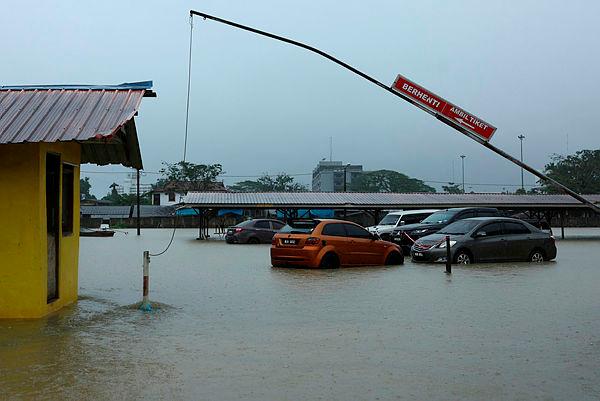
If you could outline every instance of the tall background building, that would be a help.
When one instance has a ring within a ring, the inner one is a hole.
[[[349,192],[352,179],[363,172],[363,167],[360,165],[345,164],[341,161],[325,161],[321,160],[313,171],[312,178],[312,192],[344,192],[344,175],[345,177],[346,190]]]

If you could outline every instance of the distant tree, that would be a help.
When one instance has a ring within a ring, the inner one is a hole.
[[[378,170],[363,173],[355,177],[350,184],[350,190],[354,192],[436,192],[434,188],[427,185],[421,180],[409,177],[404,174],[390,170]]]
[[[222,172],[222,164],[213,164],[207,165],[181,161],[176,163],[163,162],[163,167],[158,171],[164,176],[156,182],[155,187],[161,187],[170,182],[186,183],[186,187],[196,190],[202,190],[214,183],[216,179]]]
[[[137,194],[118,194],[117,188],[119,185],[113,182],[109,187],[111,190],[107,195],[102,198],[102,200],[110,201],[112,205],[119,206],[129,206],[137,204]],[[150,193],[140,194],[140,204],[143,205],[151,204]]]
[[[89,177],[85,177],[82,179],[80,179],[80,198],[81,200],[92,199],[96,199],[96,197],[90,193],[91,188],[91,184],[89,181]]]
[[[461,186],[452,182],[449,182],[448,185],[443,185],[442,188],[444,192],[451,194],[456,194],[463,193]]]
[[[120,186],[114,182],[109,186],[110,190],[110,191],[107,195],[102,198],[102,200],[106,200],[111,202],[112,204],[117,205],[119,204],[120,200],[120,196],[116,188]]]
[[[572,155],[564,156],[555,154],[551,156],[551,162],[545,165],[544,171],[546,175],[578,193],[585,194],[600,193],[600,150],[581,150]],[[549,183],[539,179],[538,183],[542,186],[542,191],[549,193],[560,193],[560,190]]]
[[[266,173],[255,181],[251,180],[247,180],[239,182],[229,187],[230,190],[237,192],[305,192],[309,190],[305,185],[295,182],[294,178],[285,173],[281,173],[275,176],[271,176]]]
[[[522,188],[518,188],[515,192],[515,194],[519,195],[523,195],[528,193],[527,192],[526,190]]]

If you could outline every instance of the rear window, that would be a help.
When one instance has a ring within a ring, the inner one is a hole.
[[[254,226],[255,228],[262,229],[270,229],[270,225],[269,221],[261,220],[262,221],[257,221]]]
[[[237,224],[236,227],[245,227],[249,226],[253,224],[253,220],[247,220]]]
[[[312,221],[292,221],[285,225],[279,232],[283,233],[310,234],[318,224],[318,221]]]

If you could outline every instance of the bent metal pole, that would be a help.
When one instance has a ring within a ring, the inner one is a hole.
[[[596,212],[600,214],[600,207],[596,205],[562,184],[529,166],[496,147],[487,142],[475,137],[459,126],[450,122],[439,115],[420,105],[401,93],[397,92],[383,83],[331,55],[316,48],[297,41],[244,25],[190,9],[190,18],[195,15],[231,26],[260,35],[264,36],[302,48],[317,54],[345,68],[394,95],[399,97],[418,107],[424,111],[434,116],[441,121],[480,143],[492,151],[523,168],[543,180],[548,182],[567,194],[586,205]]]

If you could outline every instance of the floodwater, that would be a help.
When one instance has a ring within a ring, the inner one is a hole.
[[[151,260],[150,296],[157,308],[150,314],[136,310],[133,305],[141,300],[142,250],[161,251],[168,241],[172,230],[144,230],[141,235],[117,233],[114,238],[82,238],[80,253],[80,302],[42,320],[0,320],[0,400],[460,400],[599,400],[600,392],[600,229],[567,230],[567,235],[579,239],[558,241],[558,261],[541,264],[497,264],[454,267],[452,276],[445,276],[443,265],[413,265],[329,270],[271,269],[269,262],[269,245],[228,245],[221,241],[195,241],[196,230],[178,230],[169,252]]]

